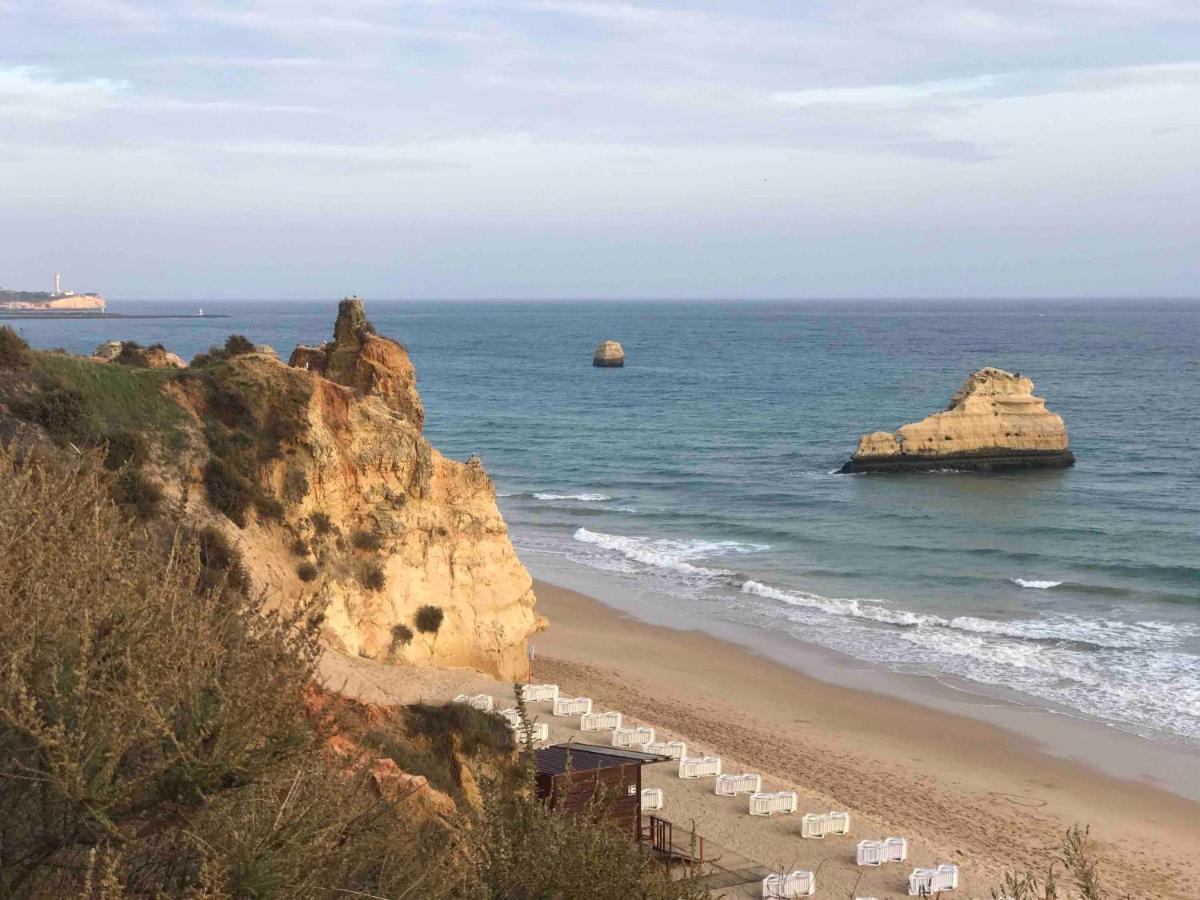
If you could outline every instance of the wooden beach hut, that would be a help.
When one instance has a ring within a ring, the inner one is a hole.
[[[535,751],[538,796],[559,812],[572,814],[582,812],[597,795],[603,792],[611,802],[607,816],[608,821],[638,842],[641,838],[642,765],[670,760],[668,756],[612,747],[577,743],[563,743]]]

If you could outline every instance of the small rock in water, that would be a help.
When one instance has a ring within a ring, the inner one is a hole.
[[[625,359],[623,349],[620,343],[612,340],[605,340],[598,345],[593,357],[593,367],[623,367]]]

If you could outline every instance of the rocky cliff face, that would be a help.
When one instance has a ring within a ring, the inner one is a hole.
[[[531,578],[516,555],[496,504],[492,482],[477,459],[462,464],[445,458],[421,435],[423,412],[408,354],[399,344],[371,333],[360,299],[352,298],[341,303],[334,340],[320,347],[297,347],[287,367],[269,354],[247,353],[224,361],[217,389],[186,381],[176,396],[201,422],[214,453],[226,442],[212,437],[222,426],[217,403],[238,409],[237,429],[247,431],[247,409],[255,432],[280,436],[255,469],[272,515],[248,517],[240,529],[226,516],[216,516],[216,524],[239,549],[252,582],[287,606],[314,601],[323,614],[327,642],[349,654],[412,665],[469,666],[508,680],[526,671],[526,639],[545,625],[535,612]],[[195,474],[189,507],[206,514],[223,482],[212,483],[211,464]],[[437,631],[423,631],[416,612],[427,605],[442,611]]]
[[[28,311],[59,311],[86,310],[105,311],[106,303],[103,297],[93,294],[83,294],[62,296],[33,292],[0,291],[0,309]]]
[[[1057,467],[1073,465],[1074,456],[1068,449],[1067,433],[1062,418],[1046,409],[1044,399],[1034,396],[1031,379],[995,368],[984,368],[972,374],[953,396],[947,410],[901,428],[895,433],[877,432],[863,436],[852,459],[843,466],[842,472],[894,471],[941,468],[960,468],[984,471],[1030,467]]]

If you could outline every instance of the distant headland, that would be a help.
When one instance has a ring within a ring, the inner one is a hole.
[[[61,275],[56,273],[54,277],[54,290],[49,292],[11,290],[0,288],[0,310],[24,312],[44,312],[48,313],[88,311],[93,312],[105,312],[107,304],[106,300],[96,292],[78,292],[68,290],[64,291],[61,286]]]

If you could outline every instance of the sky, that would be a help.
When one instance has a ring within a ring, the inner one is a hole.
[[[773,0],[649,2],[569,0],[0,0],[0,286],[48,290],[54,271],[64,272],[64,287],[120,298],[473,298],[1200,296],[1200,3],[1195,0]]]

